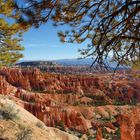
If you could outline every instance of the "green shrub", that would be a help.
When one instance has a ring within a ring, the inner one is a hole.
[[[116,135],[119,140],[121,137],[121,132],[119,127],[116,132]]]
[[[137,100],[137,99],[133,97],[130,102],[131,105],[136,105],[138,101]]]
[[[105,129],[103,126],[102,131],[103,138],[106,138],[106,133],[107,135],[106,127]]]
[[[18,119],[17,113],[18,115],[19,110],[15,110],[13,105],[7,105],[2,108],[1,106],[0,111],[0,116],[2,119],[11,120]]]
[[[64,132],[65,128],[63,121],[62,120],[59,122],[59,126],[61,127],[61,131],[62,129]]]
[[[44,126],[39,120],[36,124],[36,126],[42,129],[44,128]]]
[[[61,120],[58,122],[56,122],[56,127],[61,130],[64,131],[65,131],[65,126],[63,121]]]
[[[32,130],[29,128],[25,128],[23,129],[22,129],[20,133],[16,134],[17,140],[31,140],[32,134]]]

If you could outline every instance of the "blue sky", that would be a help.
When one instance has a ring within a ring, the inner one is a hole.
[[[25,48],[24,52],[23,50],[22,52],[24,56],[21,60],[51,60],[62,59],[79,58],[80,56],[80,52],[79,54],[78,49],[83,48],[81,47],[86,46],[86,43],[80,45],[75,43],[76,44],[64,43],[60,42],[58,35],[57,37],[57,32],[61,30],[68,30],[68,27],[64,26],[54,27],[51,22],[49,22],[45,24],[40,26],[38,29],[33,28],[33,27],[28,30],[30,31],[25,32],[23,35],[23,40],[21,43]],[[13,23],[13,20],[2,15],[0,15],[0,18],[5,18],[6,21],[10,23]]]
[[[23,37],[23,41],[22,44],[25,48],[24,52],[23,50],[24,58],[21,59],[24,60],[48,60],[63,59],[78,58],[80,55],[78,51],[79,47],[80,49],[82,45],[76,44],[62,43],[59,41],[59,37],[57,35],[57,31],[58,31],[63,29],[67,27],[54,27],[50,22],[43,25],[39,28],[37,29],[31,28],[28,32],[24,33]]]

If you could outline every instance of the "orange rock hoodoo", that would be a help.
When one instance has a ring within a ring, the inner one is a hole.
[[[0,93],[5,94],[10,96],[23,106],[26,109],[34,115],[41,120],[48,126],[52,126],[63,125],[71,130],[75,130],[79,132],[86,133],[93,127],[91,123],[102,119],[104,114],[100,113],[100,110],[106,111],[106,105],[110,106],[110,113],[115,112],[117,109],[116,105],[124,106],[126,104],[130,105],[132,109],[130,110],[128,114],[123,112],[118,113],[116,119],[117,123],[120,127],[121,135],[121,140],[138,140],[140,137],[140,122],[139,124],[140,116],[137,114],[140,114],[140,110],[139,105],[133,108],[133,104],[139,103],[140,99],[140,84],[140,79],[131,78],[127,75],[128,76],[118,75],[112,80],[110,74],[100,75],[90,75],[92,76],[84,75],[67,75],[55,74],[43,73],[36,69],[30,69],[8,68],[4,68],[0,70]],[[110,123],[101,121],[99,126],[104,126],[109,127],[113,131],[114,126]],[[97,127],[97,140],[104,136],[101,135],[102,131],[102,127]],[[132,113],[131,118],[129,113]],[[97,106],[103,106],[100,108]]]

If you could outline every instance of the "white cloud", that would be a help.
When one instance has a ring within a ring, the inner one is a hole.
[[[26,44],[25,47],[42,47],[47,46],[47,44]]]
[[[40,44],[34,44],[30,43],[32,44],[26,44],[23,46],[28,47],[52,47],[50,48],[55,47],[59,47],[56,45],[57,46],[53,45],[49,45],[44,43]]]

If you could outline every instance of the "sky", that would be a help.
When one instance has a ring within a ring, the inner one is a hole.
[[[64,59],[79,58],[80,56],[80,52],[79,54],[78,49],[82,48],[83,44],[81,45],[77,44],[61,43],[58,36],[57,35],[57,31],[59,31],[67,27],[54,27],[50,22],[43,25],[42,25],[37,29],[36,29],[32,27],[28,32],[24,33],[23,38],[23,40],[21,44],[25,47],[25,50],[23,52],[24,58],[20,59],[23,60],[49,60]]]
[[[25,50],[23,51],[22,52],[24,56],[21,60],[49,60],[64,59],[79,58],[80,56],[80,52],[79,54],[78,49],[83,48],[83,46],[86,46],[86,43],[85,43],[81,45],[75,43],[75,44],[66,43],[62,43],[57,35],[57,32],[61,30],[66,30],[69,28],[67,27],[62,26],[56,27],[54,27],[50,21],[49,22],[42,25],[37,29],[33,28],[33,27],[28,30],[28,31],[24,33],[22,38],[23,40],[21,43],[22,46],[24,46]],[[7,21],[12,24],[13,22],[13,20],[5,17],[6,16],[0,15],[0,18],[4,18]],[[18,2],[22,4],[20,0]]]

